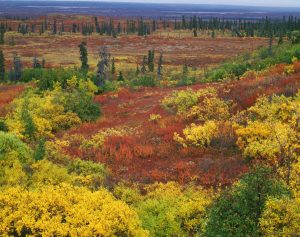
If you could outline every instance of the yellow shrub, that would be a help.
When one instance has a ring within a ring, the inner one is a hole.
[[[278,199],[274,198],[267,201],[265,209],[260,220],[260,228],[261,226],[263,236],[268,237],[284,237],[297,236],[300,232],[300,198],[296,197],[295,199],[286,198]]]
[[[23,98],[18,98],[14,100],[12,104],[13,110],[10,114],[7,115],[6,123],[9,131],[15,134],[19,137],[23,139],[29,139],[25,132],[26,130],[26,122],[23,115],[24,113],[24,105],[27,109],[28,116],[32,121],[34,128],[33,132],[36,139],[41,139],[39,138],[45,137],[49,138],[53,137],[53,133],[63,129],[66,129],[81,123],[80,119],[75,113],[69,112],[66,113],[64,107],[60,104],[56,104],[53,97],[51,95],[47,95],[43,97],[41,97],[35,94],[30,94]]]
[[[208,121],[203,125],[198,125],[192,124],[188,127],[183,130],[183,133],[184,137],[181,137],[178,133],[174,133],[174,140],[178,142],[184,146],[184,147],[191,146],[202,147],[209,146],[214,136],[216,136],[218,129],[216,122],[212,121]]]
[[[295,73],[295,70],[294,65],[288,65],[284,67],[284,72],[287,76],[288,75]]]
[[[128,132],[126,129],[118,128],[110,128],[101,131],[97,133],[89,139],[84,140],[82,143],[81,147],[84,148],[100,148],[102,147],[104,143],[106,138],[110,136],[123,136],[129,133]]]
[[[162,118],[161,115],[157,114],[151,114],[149,118],[150,123],[151,122],[155,122],[161,119]]]
[[[178,91],[174,91],[171,96],[164,98],[162,102],[162,106],[166,109],[172,112],[174,112],[178,114],[183,114],[187,112],[191,107],[197,104],[198,100],[198,94],[192,90],[191,89],[187,89],[187,90]]]
[[[143,221],[143,226],[150,231],[150,236],[201,236],[205,225],[206,209],[211,203],[213,198],[210,192],[204,190],[199,187],[190,186],[185,189],[175,182],[170,182],[165,184],[159,183],[151,185],[146,188],[147,193],[144,198],[137,206],[137,211],[140,217]]]
[[[300,98],[299,93],[295,97],[273,96],[271,101],[270,99],[265,97],[258,100],[254,106],[250,107],[247,111],[248,115],[246,117],[245,122],[235,126],[237,137],[237,144],[244,154],[244,155],[255,159],[259,159],[268,163],[269,165],[276,166],[279,174],[283,176],[288,184],[290,180],[290,173],[291,165],[295,162],[299,156],[300,140],[299,126],[300,116]]]
[[[135,211],[129,208],[124,202],[115,200],[113,196],[107,191],[103,189],[95,192],[92,192],[84,188],[73,187],[69,185],[61,185],[60,187],[50,186],[46,186],[37,190],[29,191],[18,187],[5,190],[0,193],[0,235],[4,237],[11,236],[13,232],[20,236],[76,236],[80,237],[101,236],[105,237],[118,236],[134,236],[139,237],[148,236],[148,232],[141,228],[141,224]]]
[[[220,99],[215,95],[212,97],[206,97],[201,101],[199,105],[193,106],[187,114],[188,118],[189,117],[197,118],[199,121],[214,120],[225,120],[229,118],[230,114],[229,110],[230,110],[229,104],[224,101]]]

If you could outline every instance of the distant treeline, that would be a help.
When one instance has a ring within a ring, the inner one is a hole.
[[[210,35],[214,36],[215,32],[229,33],[233,36],[244,37],[291,37],[293,31],[300,30],[300,18],[292,16],[279,19],[264,18],[257,20],[232,20],[220,18],[214,18],[206,19],[194,16],[189,18],[182,16],[182,18],[176,18],[171,20],[159,19],[152,20],[142,18],[136,19],[123,19],[125,20],[106,19],[95,17],[89,18],[82,20],[68,20],[52,17],[35,20],[29,19],[21,19],[17,17],[9,19],[3,19],[1,25],[2,31],[17,31],[23,34],[37,33],[42,34],[46,32],[54,34],[62,34],[65,32],[76,33],[80,33],[84,35],[90,35],[93,33],[97,33],[101,35],[107,35],[115,37],[120,34],[137,34],[141,36],[145,36],[157,31],[168,30],[189,30],[193,31],[195,38],[199,33],[209,32]]]

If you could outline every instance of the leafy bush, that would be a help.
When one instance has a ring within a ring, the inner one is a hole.
[[[199,99],[198,97],[199,103],[191,108],[186,114],[186,116],[190,118],[194,118],[202,122],[204,122],[208,120],[218,120],[218,121],[222,120],[226,120],[230,118],[230,107],[231,103],[223,100],[218,97],[217,92],[215,89],[211,88],[206,88],[208,89],[202,89],[197,92],[199,97]]]
[[[25,69],[23,72],[21,80],[24,82],[28,82],[33,80],[37,80],[37,84],[39,89],[42,90],[46,90],[53,89],[55,84],[58,82],[62,85],[63,88],[66,88],[67,84],[67,81],[74,76],[78,77],[76,78],[81,78],[85,80],[90,79],[88,78],[93,76],[88,75],[80,70],[74,69],[63,69],[65,68],[51,69],[35,68],[33,69]]]
[[[242,177],[233,187],[232,190],[223,193],[217,201],[213,205],[209,213],[208,220],[205,231],[205,236],[209,237],[222,236],[261,236],[261,231],[259,227],[259,221],[267,200],[270,197],[281,197],[285,195],[289,195],[289,193],[285,187],[273,177],[271,169],[263,167],[259,167]]]
[[[96,190],[103,186],[106,179],[108,175],[108,172],[104,165],[99,163],[95,163],[90,161],[85,161],[78,159],[74,159],[76,160],[71,161],[67,167],[69,173],[74,174],[76,175],[73,180],[74,184],[82,186],[88,187],[93,190]]]
[[[285,176],[285,180],[289,183],[291,166],[298,159],[299,155],[298,149],[300,145],[299,142],[299,125],[298,125],[300,117],[299,110],[300,92],[295,97],[275,96],[271,98],[263,97],[257,100],[256,104],[248,109],[244,121],[242,121],[236,125],[236,133],[238,138],[237,143],[238,147],[242,150],[245,156],[255,159],[258,159],[281,170],[281,175]]]
[[[148,232],[142,228],[136,212],[123,202],[117,200],[107,191],[103,189],[93,192],[85,188],[74,187],[66,184],[58,186],[45,186],[36,190],[29,191],[20,187],[10,188],[1,192],[0,197],[1,208],[0,209],[0,236],[26,236],[30,235],[37,236],[81,236],[85,237],[92,236],[101,236],[105,237],[114,236],[134,236],[139,237],[148,236]]]
[[[179,114],[183,114],[185,113],[191,108],[197,104],[199,95],[194,91],[190,89],[186,89],[188,90],[175,91],[169,96],[163,99],[162,103],[161,104],[163,108],[172,112]]]
[[[262,214],[260,221],[260,228],[261,226],[263,236],[267,237],[294,236],[300,233],[300,198],[298,197],[292,199],[287,197],[282,198],[270,198],[266,203],[265,208]]]
[[[152,76],[145,76],[147,75],[139,77],[136,79],[134,79],[130,81],[130,86],[134,86],[132,87],[139,86],[152,87],[156,86],[157,83],[156,82],[155,78]]]
[[[212,195],[208,192],[199,188],[189,187],[185,190],[177,184],[173,182],[170,182],[166,184],[155,184],[147,187],[147,193],[144,198],[143,201],[139,202],[136,208],[142,222],[144,228],[150,231],[150,236],[155,236],[159,237],[168,236],[199,236],[203,231],[205,223],[206,209],[212,201]]]
[[[214,136],[216,136],[218,127],[216,123],[213,121],[208,121],[203,125],[196,125],[192,123],[192,124],[184,129],[183,132],[184,137],[181,137],[178,133],[174,132],[174,140],[178,142],[185,147],[189,146],[204,147],[209,146]]]
[[[264,48],[259,50],[255,52],[249,57],[245,57],[241,56],[234,59],[225,63],[219,67],[206,72],[204,80],[207,81],[218,81],[223,80],[238,79],[245,73],[250,70],[260,71],[265,69],[271,66],[276,64],[285,63],[289,64],[292,63],[292,58],[299,58],[300,54],[300,45],[298,44],[293,45],[289,44],[285,44],[277,46],[273,46],[272,54],[270,55],[268,48]]]
[[[0,132],[0,187],[8,186],[21,185],[26,185],[27,182],[26,171],[31,163],[33,162],[31,149],[14,135],[8,133]]]
[[[13,111],[7,116],[6,123],[9,131],[15,134],[22,139],[28,140],[45,138],[52,137],[54,133],[60,130],[69,128],[73,126],[81,123],[80,118],[74,113],[70,111],[66,111],[62,103],[56,102],[54,95],[50,93],[43,96],[34,93],[34,91],[29,91],[24,97],[18,98],[13,101],[12,104]]]

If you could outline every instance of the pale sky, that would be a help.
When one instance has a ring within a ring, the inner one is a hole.
[[[116,2],[132,2],[153,3],[182,3],[189,4],[187,3],[194,4],[212,4],[233,5],[256,6],[277,7],[300,7],[300,0],[66,0],[69,1],[95,1]],[[53,1],[55,0],[51,0],[49,1]]]

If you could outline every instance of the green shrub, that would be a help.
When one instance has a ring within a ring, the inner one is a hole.
[[[143,76],[141,77],[140,77],[131,81],[130,80],[130,85],[133,87],[138,86],[153,87],[157,85],[155,78],[152,76]]]
[[[278,181],[272,176],[272,170],[269,168],[263,167],[259,167],[242,177],[233,187],[231,190],[224,193],[220,197],[213,205],[209,213],[208,221],[206,226],[205,237],[226,236],[250,236],[255,237],[261,236],[259,225],[259,221],[267,200],[271,196],[276,197],[280,197],[285,195],[289,195],[289,191]]]

